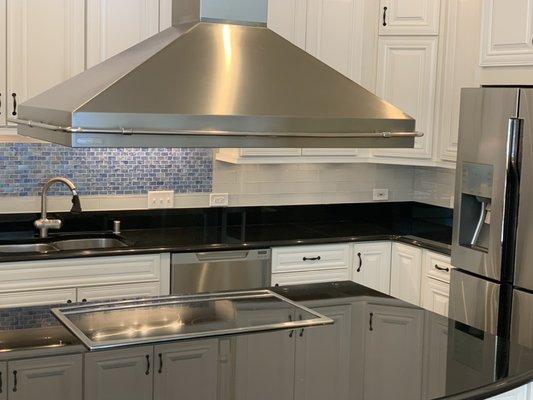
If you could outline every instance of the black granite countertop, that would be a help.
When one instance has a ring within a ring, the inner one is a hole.
[[[59,251],[47,253],[0,253],[0,262],[69,258],[84,256],[101,256],[169,252],[187,252],[240,249],[345,242],[391,240],[418,246],[446,254],[450,254],[451,232],[451,210],[414,203],[386,203],[388,204],[278,207],[258,208],[181,210],[172,212],[167,211],[170,215],[152,212],[121,213],[109,215],[100,213],[88,214],[81,219],[68,215],[58,216],[65,219],[65,227],[60,234],[52,232],[49,241],[83,235],[82,230],[88,235],[99,235],[98,227],[107,227],[113,219],[121,219],[124,229],[120,236],[127,246],[118,248]],[[0,244],[35,241],[33,228],[27,228],[33,218],[29,215],[0,217]],[[101,234],[111,235],[107,229],[101,229]],[[6,219],[2,233],[2,218]],[[15,224],[14,220],[19,220],[19,225]],[[16,226],[23,227],[15,231]]]
[[[493,336],[393,298],[352,282],[338,282],[270,288],[283,296],[324,313],[333,312],[337,321],[331,328],[321,327],[308,328],[300,337],[309,341],[305,349],[307,360],[320,359],[325,368],[329,368],[331,360],[323,355],[337,351],[341,342],[350,356],[335,352],[349,363],[343,370],[349,383],[349,399],[394,398],[400,400],[424,399],[476,399],[487,398],[513,389],[533,381],[533,349]],[[74,337],[58,324],[46,306],[38,310],[25,308],[4,310],[0,318],[10,317],[21,321],[18,329],[0,331],[0,360],[7,360],[57,354],[81,353],[86,351]],[[238,358],[236,368],[256,368],[259,363],[282,366],[287,356],[283,351],[264,352],[262,338],[253,340],[255,350],[245,358]],[[319,374],[312,379],[318,379],[324,390],[333,394],[338,391],[338,381],[329,379],[328,374]],[[288,338],[287,332],[279,331],[261,335],[281,335]],[[231,340],[251,336],[244,335],[227,338]],[[280,345],[278,339],[264,343],[277,343],[273,349]],[[394,393],[394,397],[381,397],[388,393]],[[333,337],[331,330],[327,335],[325,329],[334,329]],[[237,380],[234,385],[245,384]],[[370,373],[379,375],[374,378]]]

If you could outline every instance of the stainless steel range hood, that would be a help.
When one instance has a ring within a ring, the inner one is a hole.
[[[392,105],[384,101],[284,39],[265,27],[267,0],[173,0],[173,27],[141,43],[20,105],[17,118],[19,134],[72,147],[299,147],[321,148],[350,147],[372,148],[414,147],[415,120]]]

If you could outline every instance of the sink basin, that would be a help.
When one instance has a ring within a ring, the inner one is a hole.
[[[0,253],[46,253],[58,251],[58,249],[52,245],[47,243],[32,243],[30,244],[16,244],[0,245]]]
[[[53,247],[60,251],[71,250],[82,250],[97,249],[116,248],[125,247],[128,245],[121,240],[114,238],[87,238],[83,239],[69,239],[57,241],[52,243]]]

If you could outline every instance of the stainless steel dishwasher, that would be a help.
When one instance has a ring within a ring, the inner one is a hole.
[[[172,254],[171,263],[171,294],[188,294],[212,292],[227,290],[239,290],[269,287],[271,283],[271,249],[260,249],[258,250],[230,251],[191,253],[182,253]]]

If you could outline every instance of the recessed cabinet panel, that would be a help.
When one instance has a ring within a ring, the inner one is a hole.
[[[91,353],[87,353],[85,357],[85,369],[84,400],[153,400],[153,348],[149,346],[128,349]]]
[[[356,243],[354,246],[353,258],[352,277],[353,281],[387,294],[390,294],[391,253],[391,242],[378,242],[376,243]]]
[[[9,400],[32,400],[43,399],[66,400],[81,400],[83,396],[82,389],[82,355],[52,357],[13,361],[9,362],[8,380],[9,384]]]
[[[299,47],[305,50],[306,36],[306,26],[307,0],[269,0],[268,5],[268,20],[267,24],[270,29]]]
[[[394,243],[392,247],[391,278],[391,295],[397,298],[416,305],[420,305],[421,299],[422,257],[422,250],[412,246]]]
[[[68,302],[76,302],[76,288],[66,288],[64,289],[57,289],[41,290],[4,293],[0,293],[0,308],[19,307],[34,306],[54,304],[65,304]]]
[[[377,95],[397,106],[416,120],[416,130],[424,133],[424,137],[416,138],[414,149],[403,149],[375,150],[371,153],[377,156],[386,156],[428,159],[432,158],[432,149],[433,123],[435,107],[435,95],[437,64],[437,37],[381,37],[379,41],[379,48],[376,91]]]
[[[381,5],[379,31],[380,35],[437,35],[439,31],[440,0],[380,0]]]
[[[424,278],[424,283],[422,291],[422,307],[426,309],[434,312],[443,316],[448,316],[450,284],[430,278]]]
[[[84,0],[7,0],[7,93],[2,102],[7,104],[9,117],[17,117],[18,104],[54,86],[83,71],[85,58],[84,23],[85,9]]]
[[[483,33],[481,55],[481,65],[486,66],[511,65],[533,65],[533,0],[485,0],[483,3]]]
[[[154,398],[158,400],[174,400],[179,392],[179,400],[208,400],[217,399],[218,367],[218,339],[212,340],[200,340],[181,343],[156,346],[154,350],[155,361],[154,370]]]
[[[363,5],[361,0],[308,0],[307,15],[306,51],[336,70],[355,81],[360,81],[360,70],[362,42],[362,35],[356,33],[362,28],[363,14]]]
[[[159,0],[87,0],[87,67],[89,68],[117,54],[159,32]]]
[[[117,299],[122,299],[136,297],[147,297],[160,295],[160,282],[149,282],[147,283],[139,283],[120,285],[111,285],[91,287],[79,288],[77,291],[77,299],[79,302]]]
[[[0,29],[0,127],[6,125],[7,121],[6,119],[7,115],[7,81],[6,83],[7,73],[6,69],[7,65],[7,48],[6,29]],[[6,16],[7,4],[7,0],[0,0],[0,26],[6,27],[7,22]]]
[[[367,328],[365,334],[364,399],[411,399],[415,400],[421,398],[423,329],[423,311],[418,309],[389,306],[375,305],[370,304],[367,308],[366,320]],[[402,346],[397,345],[402,342]]]

